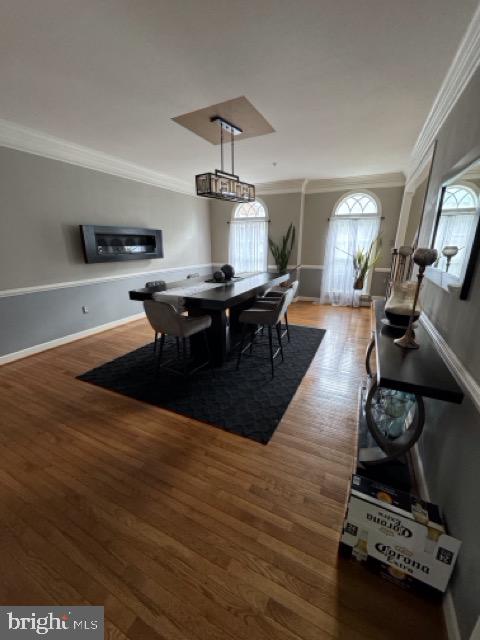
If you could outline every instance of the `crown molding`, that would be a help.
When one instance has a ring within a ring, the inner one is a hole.
[[[473,75],[480,63],[480,4],[475,12],[446,75],[416,142],[413,149],[407,174],[409,182],[420,171],[425,157],[428,153],[440,129]]]
[[[46,134],[40,131],[22,126],[10,121],[0,119],[0,145],[17,150],[79,166],[169,190],[187,194],[194,195],[194,189],[187,183],[127,161],[69,141]]]
[[[305,179],[298,179],[286,180],[262,183],[256,185],[256,193],[260,195],[267,195],[291,193],[301,193],[304,187]]]
[[[378,187],[382,188],[404,186],[405,182],[405,177],[403,173],[399,172],[392,173],[363,175],[341,178],[336,178],[309,180],[306,186],[306,193],[320,193],[354,189],[359,187],[364,188],[373,188]]]
[[[256,191],[259,195],[290,193],[317,193],[330,192],[354,189],[360,187],[364,188],[377,187],[396,187],[405,185],[405,177],[403,173],[399,172],[393,173],[362,175],[343,178],[299,179],[286,180],[257,184]]]
[[[462,180],[472,180],[470,179],[476,180],[480,179],[480,164],[475,164],[475,166],[470,169],[469,169],[462,174],[461,177]]]

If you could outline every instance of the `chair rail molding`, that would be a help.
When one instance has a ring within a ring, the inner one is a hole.
[[[424,164],[424,159],[440,129],[480,63],[480,4],[476,10],[453,59],[415,144],[412,153],[407,173],[407,182],[411,181],[417,174],[421,172]]]
[[[470,396],[477,410],[480,412],[480,385],[473,377],[468,370],[452,350],[444,338],[425,313],[423,312],[420,318],[421,322],[431,337],[445,363],[466,393]]]
[[[193,187],[187,183],[161,173],[85,146],[76,144],[62,138],[55,137],[40,131],[20,125],[14,122],[0,119],[0,145],[17,150],[98,171],[120,177],[197,197],[194,192]]]
[[[127,279],[132,277],[143,276],[151,276],[155,274],[171,273],[177,271],[182,271],[194,269],[212,268],[213,263],[204,263],[206,264],[188,265],[175,267],[159,268],[154,270],[130,272],[119,274],[94,278],[83,279],[75,281],[67,281],[63,282],[29,286],[20,288],[0,290],[0,298],[9,297],[58,289],[82,286],[102,283],[115,280]]]

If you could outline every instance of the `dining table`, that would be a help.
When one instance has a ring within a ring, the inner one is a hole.
[[[284,273],[266,271],[264,272],[239,274],[230,280],[223,282],[215,282],[212,275],[205,275],[180,281],[163,283],[161,288],[167,301],[176,295],[189,316],[197,317],[206,314],[210,315],[212,321],[207,333],[212,365],[217,366],[223,365],[241,333],[239,317],[242,311],[250,306],[260,294],[272,286],[278,286],[290,279],[290,272]],[[129,291],[130,300],[143,301],[153,299],[153,293],[159,293],[159,288],[147,287]],[[202,348],[201,341],[194,335],[191,339],[191,347],[194,357]],[[160,294],[156,299],[162,299]]]

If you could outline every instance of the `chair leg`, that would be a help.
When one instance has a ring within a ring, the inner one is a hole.
[[[270,346],[270,359],[271,363],[272,379],[274,376],[274,366],[273,347],[272,334],[272,330],[271,326],[268,326],[269,348]]]
[[[188,356],[186,339],[184,336],[182,339],[183,361],[183,372],[184,378],[188,378]]]
[[[180,341],[179,337],[176,337],[177,356],[178,357],[180,357]]]
[[[278,322],[276,326],[277,334],[278,341],[281,355],[282,363],[284,360],[282,338],[281,322]]]
[[[153,347],[154,355],[156,352],[157,346],[158,332],[155,332],[154,342]]]
[[[289,324],[288,323],[288,313],[286,310],[285,315],[285,320],[287,335],[288,342],[290,342]]]
[[[158,373],[158,369],[159,370],[162,357],[165,340],[165,335],[163,332],[161,335],[160,341],[160,345],[157,356],[156,367],[156,373]]]
[[[257,330],[257,326],[256,325],[252,325],[252,328],[250,337],[250,341],[249,354],[251,355],[253,351],[254,344]]]
[[[238,356],[236,369],[238,370],[239,369],[242,355],[242,352],[244,347],[245,337],[247,329],[247,325],[245,324],[246,323],[242,324],[242,331],[240,345]]]

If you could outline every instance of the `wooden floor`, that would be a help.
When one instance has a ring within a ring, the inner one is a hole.
[[[331,308],[303,302],[290,306],[289,321],[328,329],[311,367],[270,443],[265,446],[76,380],[76,375],[142,345],[153,337],[145,321],[138,321],[0,368],[1,524],[0,555],[0,604],[105,604],[108,638],[139,640],[318,640],[336,638],[345,640],[426,639],[444,638],[440,608],[388,584],[351,561],[337,560],[337,548],[354,448],[357,394],[369,332],[368,309]]]

